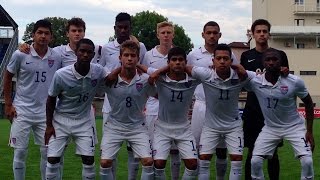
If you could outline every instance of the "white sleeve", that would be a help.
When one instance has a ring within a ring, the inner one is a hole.
[[[296,92],[295,94],[301,99],[305,98],[309,93],[306,87],[304,81],[300,78],[298,76],[295,82],[296,82]]]
[[[194,66],[192,69],[192,73],[191,73],[193,78],[198,79],[202,81],[204,81],[210,78],[211,76],[212,69],[202,67],[198,67]]]

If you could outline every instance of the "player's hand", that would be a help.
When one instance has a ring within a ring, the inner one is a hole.
[[[311,147],[312,153],[314,151],[315,145],[313,134],[312,132],[308,132],[307,130],[305,137],[307,142],[309,142]]]
[[[281,76],[287,77],[289,73],[289,68],[287,67],[281,67],[280,72]]]
[[[14,117],[15,118],[17,115],[15,108],[11,103],[11,105],[5,104],[5,114],[8,119],[9,119],[10,123],[12,123]]]
[[[44,136],[45,140],[45,145],[48,145],[50,139],[53,134],[54,138],[56,138],[55,130],[53,126],[47,126],[46,129],[45,134],[45,138]]]
[[[31,53],[30,52],[30,45],[26,43],[24,43],[20,45],[18,49],[20,49],[18,50],[24,53],[27,54]]]
[[[158,79],[160,75],[161,74],[156,73],[152,73],[149,77],[148,79],[148,83],[151,85],[154,85],[155,83]]]
[[[242,81],[246,80],[248,76],[246,71],[242,65],[238,64],[235,64],[231,65],[231,68],[235,70],[237,73],[241,81]]]

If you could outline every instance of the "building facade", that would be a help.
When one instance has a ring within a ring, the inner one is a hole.
[[[290,70],[293,74],[300,76],[305,82],[313,99],[316,108],[320,108],[320,27],[320,0],[252,0],[252,21],[262,18],[263,19],[267,19],[272,25],[270,33],[271,33],[271,38],[269,42],[269,46],[285,51],[288,57]],[[298,100],[298,106],[302,108],[303,104]],[[251,41],[251,46],[254,46],[253,41]]]

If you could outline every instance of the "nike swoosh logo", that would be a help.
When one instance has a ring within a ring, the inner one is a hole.
[[[65,54],[65,56],[71,56],[69,54]]]
[[[259,86],[259,88],[266,88],[266,86]]]
[[[26,64],[30,64],[34,62],[26,62]]]
[[[152,64],[158,61],[151,61],[150,64]]]
[[[196,58],[196,62],[197,61],[199,60],[203,58]]]
[[[256,60],[255,59],[249,59],[248,62],[252,62]]]

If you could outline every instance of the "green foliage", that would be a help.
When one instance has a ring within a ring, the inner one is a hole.
[[[46,19],[48,20],[52,23],[53,39],[49,46],[53,47],[58,46],[62,44],[66,44],[68,43],[68,39],[66,35],[65,26],[68,20],[69,19],[58,17],[48,17],[44,19]],[[25,42],[28,42],[32,41],[32,32],[35,22],[31,22],[33,23],[27,24],[26,29],[22,38]]]
[[[154,12],[146,11],[142,11],[132,16],[132,34],[137,37],[139,41],[143,42],[148,50],[152,49],[155,46],[159,44],[159,42],[156,35],[156,31],[157,23],[164,21],[168,21],[168,18],[161,15],[153,11]],[[175,37],[173,41],[174,45],[182,48],[187,52],[189,52],[192,48],[191,40],[185,32],[182,26],[180,26],[176,24],[174,24],[175,28]]]

